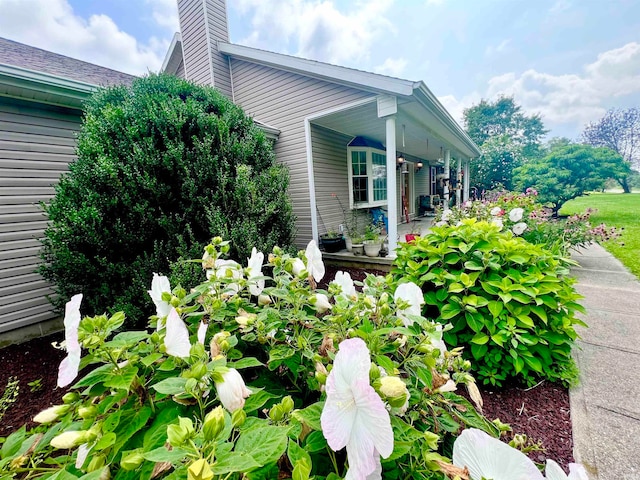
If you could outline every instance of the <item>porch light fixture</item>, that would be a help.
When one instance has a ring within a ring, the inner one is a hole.
[[[405,161],[404,157],[402,153],[399,153],[397,159],[397,167],[400,167]]]
[[[416,172],[419,172],[423,167],[423,163],[424,162],[420,161],[418,163],[417,161],[416,168],[417,166]]]

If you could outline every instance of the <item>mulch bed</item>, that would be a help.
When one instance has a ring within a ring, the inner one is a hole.
[[[510,424],[515,433],[525,434],[534,442],[541,442],[546,450],[542,452],[531,452],[528,456],[540,464],[548,458],[553,459],[566,468],[567,464],[573,461],[573,450],[568,390],[560,385],[544,382],[531,389],[513,385],[498,389],[481,388],[484,404],[484,414],[491,419],[499,418],[502,422]],[[0,349],[0,397],[10,377],[17,377],[20,388],[17,401],[10,406],[0,420],[0,437],[6,436],[27,422],[28,427],[35,425],[30,421],[37,413],[48,407],[59,403],[66,390],[56,388],[57,371],[59,363],[64,358],[65,353],[52,347],[50,343],[64,339],[62,333]],[[361,270],[345,268],[355,280],[362,280],[367,274]],[[327,275],[319,287],[326,288],[328,279],[333,279],[337,268],[327,267]],[[27,383],[40,380],[41,387],[33,392]],[[385,272],[370,272],[381,274]]]

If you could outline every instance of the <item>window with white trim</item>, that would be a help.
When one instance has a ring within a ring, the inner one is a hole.
[[[386,151],[371,147],[356,146],[347,148],[348,153],[350,194],[350,208],[367,208],[379,206],[383,206],[387,204],[387,184],[386,161]]]

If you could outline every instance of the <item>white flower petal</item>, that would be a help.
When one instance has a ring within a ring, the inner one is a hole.
[[[65,346],[68,353],[66,358],[62,360],[59,366],[57,384],[60,387],[64,387],[70,384],[76,378],[78,373],[81,355],[81,347],[78,340],[78,330],[81,319],[80,306],[82,299],[82,294],[77,294],[66,304],[64,321],[65,329]]]
[[[169,279],[165,276],[161,276],[154,272],[153,276],[151,288],[148,292],[152,299],[156,307],[156,315],[159,317],[164,317],[168,315],[171,308],[171,305],[167,302],[162,300],[162,294],[165,292],[171,293],[171,289]],[[159,331],[162,328],[158,328]]]
[[[322,254],[317,246],[315,241],[311,240],[306,248],[305,255],[307,259],[307,270],[316,282],[320,282],[325,274],[325,268],[324,264],[322,260]]]
[[[583,465],[574,463],[570,463],[569,466],[570,474],[569,472],[568,479],[571,480],[589,480],[586,470]]]
[[[198,342],[202,344],[203,346],[205,343],[206,335],[208,327],[208,324],[207,324],[202,321],[201,321],[197,332],[197,336]]]
[[[527,228],[527,224],[523,222],[522,222],[515,224],[512,228],[513,233],[518,236],[522,234]]]
[[[293,261],[292,268],[292,272],[295,276],[299,276],[302,271],[306,269],[304,262],[299,258],[295,258]]]
[[[171,308],[166,320],[166,334],[164,339],[164,343],[166,348],[166,352],[170,355],[178,357],[185,358],[189,356],[191,345],[189,339],[189,333],[187,328],[183,321],[180,318],[175,308]]]
[[[57,386],[62,388],[71,384],[78,374],[81,357],[80,352],[70,352],[62,361],[59,366],[58,373]]]
[[[522,208],[513,208],[509,214],[509,219],[513,222],[518,222],[522,219],[524,211]]]
[[[222,375],[223,379],[223,382],[217,382],[215,385],[220,400],[225,409],[232,413],[236,410],[243,408],[245,403],[245,399],[252,394],[250,390],[246,388],[244,381],[240,373],[235,368],[230,368]]]
[[[544,480],[544,478],[533,462],[521,452],[477,429],[465,429],[454,443],[453,454],[453,464],[461,468],[468,467],[472,480],[480,480],[484,478],[495,480]]]
[[[545,474],[546,480],[568,480],[568,476],[567,476],[562,468],[554,461],[548,458],[546,462]]]
[[[348,297],[346,298],[356,295],[356,290],[352,279],[349,272],[337,271],[334,280],[330,283],[335,283],[341,287],[341,292],[338,296]]]
[[[262,276],[262,268],[264,260],[264,254],[253,247],[252,250],[251,256],[248,260],[248,272],[249,288],[251,295],[258,296],[261,294],[265,286],[265,279],[257,280],[253,280],[254,278]]]
[[[81,469],[90,451],[90,448],[89,448],[87,443],[83,443],[85,444],[80,445],[77,451],[77,455],[76,459],[75,466],[77,469]]]
[[[425,302],[422,290],[415,284],[411,282],[407,283],[404,283],[398,286],[394,294],[394,301],[401,299],[409,303],[410,307],[403,309],[398,309],[397,315],[402,319],[405,326],[413,325],[413,321],[407,315],[417,316],[421,316],[421,307]]]

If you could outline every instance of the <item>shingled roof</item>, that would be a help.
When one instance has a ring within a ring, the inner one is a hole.
[[[34,71],[47,73],[58,77],[65,78],[99,86],[109,86],[121,84],[129,85],[136,77],[128,74],[51,52],[0,37],[0,64],[10,65]]]

